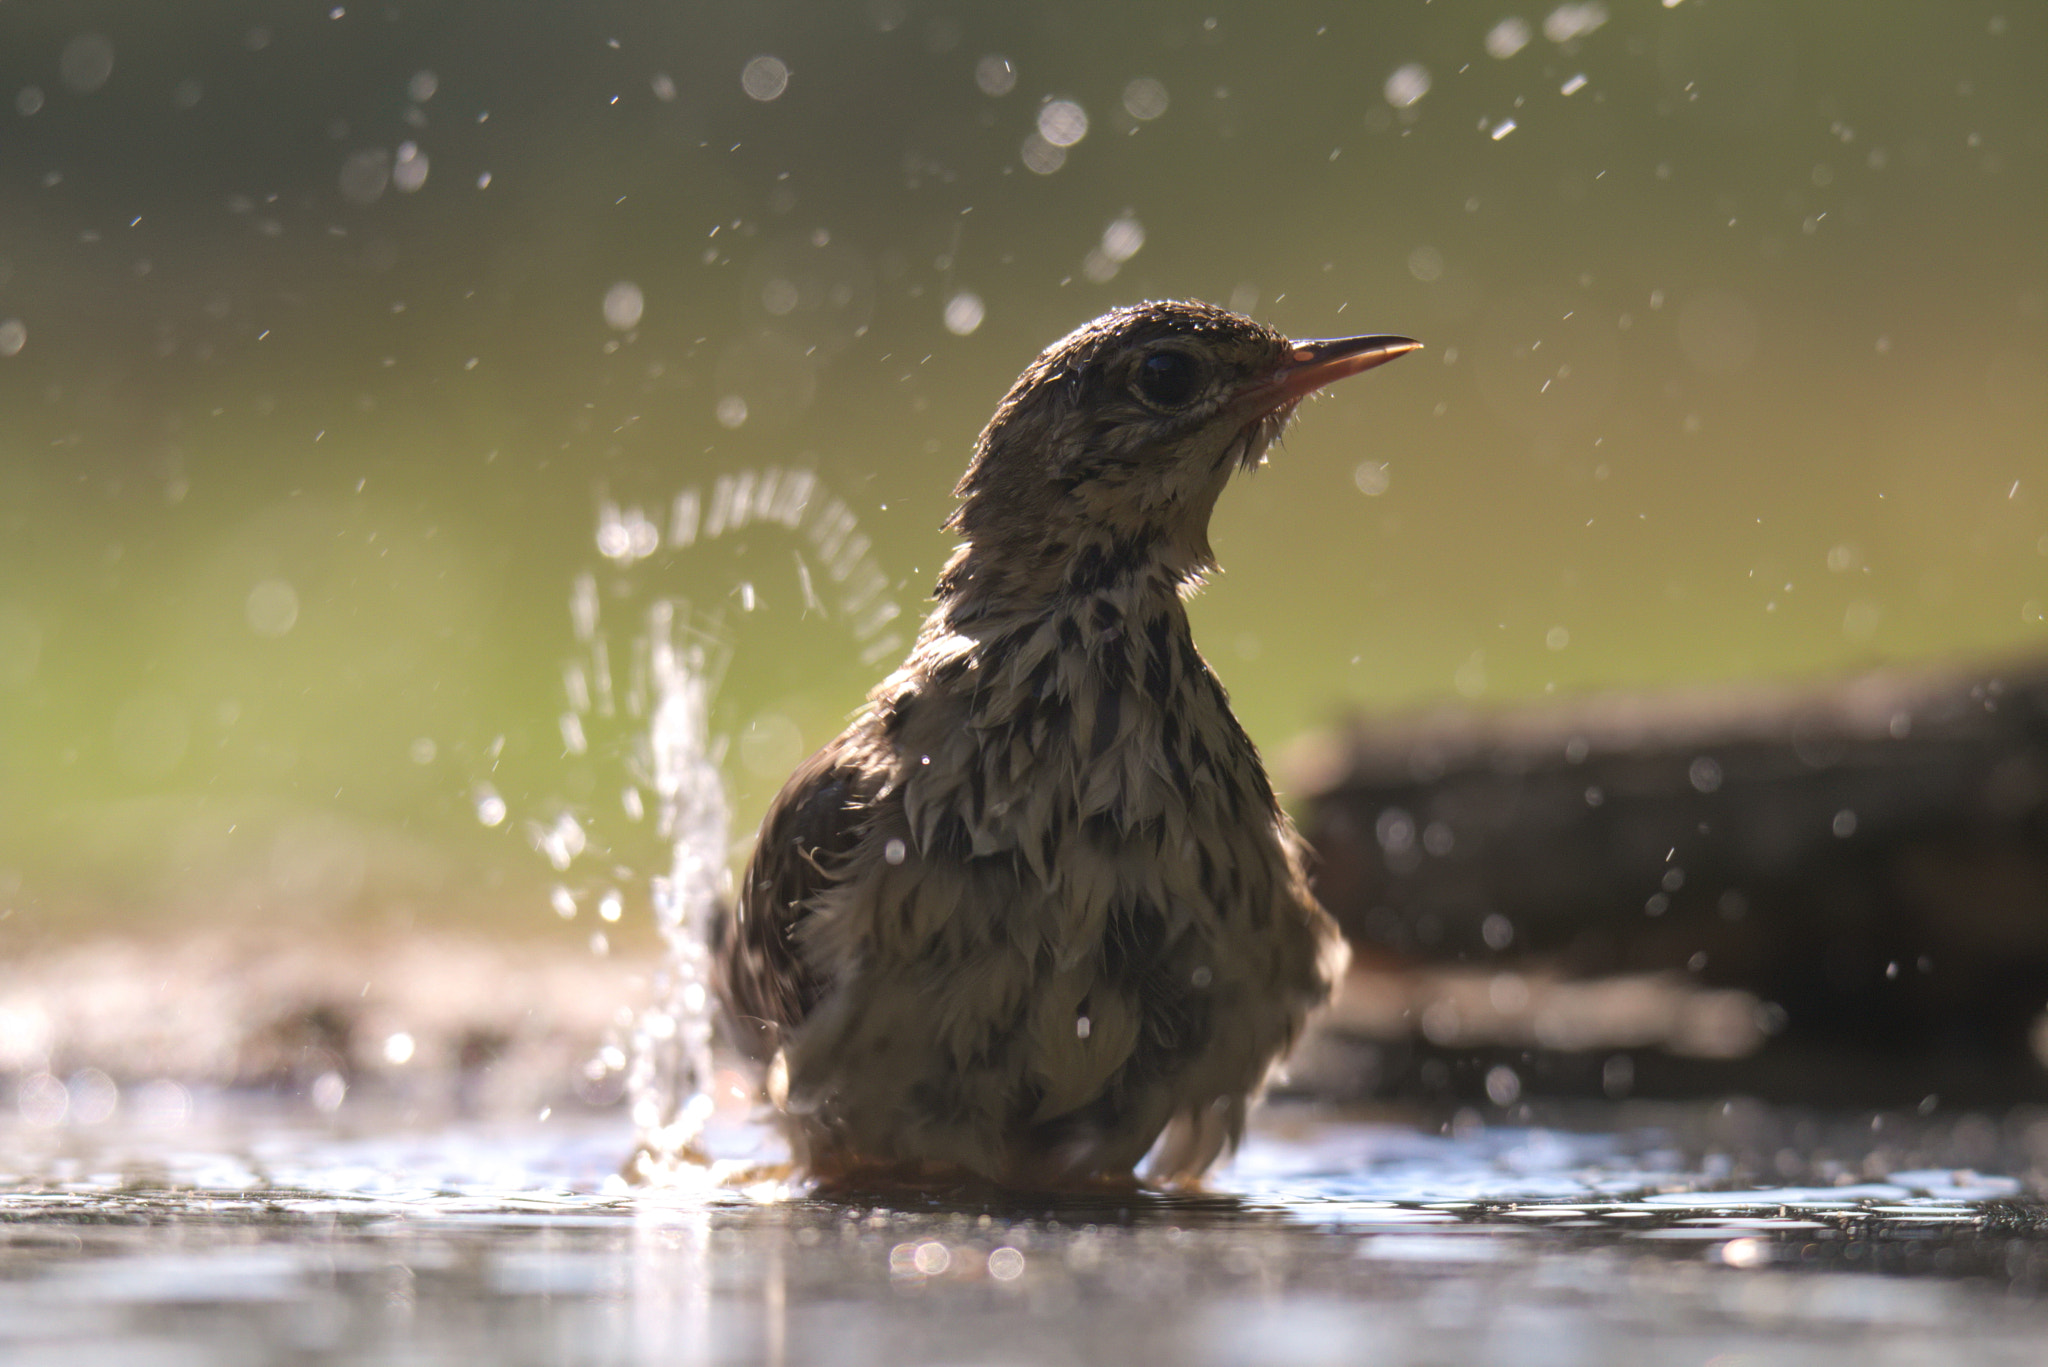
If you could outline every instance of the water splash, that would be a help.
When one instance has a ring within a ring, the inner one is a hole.
[[[721,769],[729,739],[713,732],[714,703],[735,643],[726,605],[750,615],[757,605],[752,582],[737,583],[709,612],[653,591],[641,563],[660,552],[690,551],[752,527],[789,532],[803,611],[839,624],[869,666],[903,651],[899,609],[856,514],[810,471],[770,468],[717,477],[708,488],[684,488],[660,514],[601,498],[594,541],[610,569],[577,576],[569,599],[576,650],[562,672],[566,708],[558,720],[565,756],[598,770],[590,791],[619,793],[616,815],[565,808],[525,825],[530,844],[563,876],[549,898],[557,915],[572,920],[588,905],[607,923],[621,920],[635,884],[642,884],[665,951],[646,1008],[621,1021],[625,1087],[638,1142],[635,1175],[652,1182],[674,1182],[711,1163],[704,1132],[714,1113],[712,935],[732,892],[732,813]],[[598,882],[577,881],[581,866],[601,858],[606,870]],[[623,614],[625,647],[619,651],[605,617]],[[594,953],[609,950],[602,926],[591,935]],[[620,815],[633,835],[608,827]]]
[[[628,1093],[643,1152],[658,1160],[708,1162],[700,1141],[713,1108],[711,939],[718,910],[731,899],[729,805],[709,734],[709,706],[714,680],[703,643],[679,636],[674,605],[664,600],[651,608],[646,627],[648,682],[657,701],[646,733],[659,836],[674,850],[669,872],[651,880],[652,904],[667,956],[655,979],[653,999],[635,1027]]]
[[[805,549],[823,566],[837,618],[852,632],[864,663],[874,665],[902,650],[904,641],[895,625],[902,611],[889,594],[887,577],[874,556],[871,539],[859,530],[858,517],[842,499],[828,492],[814,471],[770,468],[717,477],[708,494],[695,486],[679,492],[670,503],[667,534],[644,509],[601,500],[596,538],[599,551],[620,568],[628,568],[663,549],[682,550],[760,525],[780,526],[802,542],[793,552],[808,609],[825,610]]]

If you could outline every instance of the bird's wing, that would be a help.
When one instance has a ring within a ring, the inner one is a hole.
[[[837,883],[838,872],[860,839],[878,782],[872,774],[847,761],[841,745],[822,749],[793,773],[771,805],[741,886],[736,908],[715,949],[719,987],[737,1045],[759,1061],[771,1058],[785,1033],[807,1017],[827,987],[797,947],[797,933],[821,893]]]

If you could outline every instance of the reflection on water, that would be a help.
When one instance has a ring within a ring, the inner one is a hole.
[[[1440,1137],[1402,1126],[1276,1113],[1206,1197],[1107,1196],[1061,1203],[893,1196],[838,1202],[631,1190],[614,1174],[622,1137],[612,1122],[410,1132],[368,1116],[346,1132],[213,1099],[181,1131],[19,1130],[6,1136],[8,1194],[0,1197],[0,1348],[11,1363],[307,1361],[900,1362],[1556,1362],[1686,1360],[1766,1350],[1769,1362],[2032,1361],[2047,1323],[2048,1241],[2041,1202],[2011,1179],[1942,1167],[1830,1187],[1730,1186],[1735,1155],[1702,1151],[1718,1107],[1668,1113],[1653,1127],[1607,1110],[1605,1130],[1487,1129]]]

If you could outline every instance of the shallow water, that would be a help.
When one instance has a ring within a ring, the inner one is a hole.
[[[1872,1134],[1869,1118],[1786,1119],[1839,1156],[1832,1178],[1794,1187],[1758,1180],[1755,1155],[1726,1140],[1728,1108],[1623,1108],[1573,1117],[1576,1127],[1425,1126],[1272,1110],[1208,1195],[1003,1204],[905,1195],[828,1202],[779,1191],[634,1191],[615,1177],[629,1141],[617,1114],[427,1128],[204,1099],[183,1129],[13,1130],[0,1206],[0,1357],[11,1363],[471,1362],[1496,1363],[2037,1361],[2048,1326],[2048,1211],[2025,1179],[1943,1167],[1868,1173],[1871,1158],[1937,1155],[1958,1131],[1936,1123],[1849,1154],[1847,1136]]]

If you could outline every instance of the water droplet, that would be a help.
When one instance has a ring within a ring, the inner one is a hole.
[[[68,1090],[63,1082],[48,1072],[37,1072],[21,1081],[15,1089],[16,1110],[23,1122],[34,1128],[53,1128],[62,1123],[69,1109],[70,1099]]]
[[[607,325],[617,331],[627,331],[637,326],[643,317],[645,301],[641,288],[632,281],[620,281],[610,287],[603,298],[602,311]]]
[[[800,294],[795,283],[783,278],[773,277],[763,283],[761,291],[762,306],[769,314],[780,317],[794,312],[800,302]]]
[[[97,1125],[111,1118],[120,1101],[119,1087],[108,1074],[97,1068],[87,1067],[72,1074],[66,1083],[70,1100],[68,1120],[74,1125]]]
[[[413,193],[422,188],[426,181],[429,170],[429,159],[412,141],[400,145],[391,170],[392,187],[402,193]]]
[[[586,836],[581,826],[572,815],[565,812],[558,815],[554,822],[538,831],[535,838],[536,847],[557,871],[565,871],[586,846]]]
[[[1137,120],[1148,121],[1161,117],[1169,108],[1169,96],[1166,87],[1158,80],[1147,77],[1132,79],[1124,88],[1122,101],[1127,112]]]
[[[1020,158],[1025,166],[1035,174],[1050,175],[1058,171],[1064,165],[1066,158],[1065,150],[1050,143],[1036,132],[1025,139],[1020,152]]]
[[[962,336],[970,335],[979,328],[984,319],[984,305],[979,295],[962,290],[949,298],[944,308],[944,323],[949,332]]]
[[[326,1071],[316,1078],[309,1089],[309,1098],[315,1108],[324,1113],[332,1113],[338,1110],[345,1099],[348,1088],[346,1080],[336,1071]]]
[[[1562,3],[1546,17],[1543,23],[1544,37],[1556,44],[1563,44],[1596,31],[1606,23],[1609,17],[1606,7],[1597,0],[1585,0],[1584,3]]]
[[[283,636],[292,630],[299,613],[299,602],[294,586],[281,579],[268,579],[259,582],[250,591],[245,601],[245,618],[251,629],[260,635],[273,638]]]
[[[1487,686],[1487,677],[1483,659],[1476,655],[1459,666],[1453,675],[1453,687],[1460,695],[1467,698],[1476,698],[1485,693]]]
[[[60,79],[66,88],[78,94],[92,94],[105,85],[113,69],[114,53],[111,43],[101,34],[87,33],[76,36],[66,44],[60,56]]]
[[[383,149],[368,149],[352,153],[345,160],[339,175],[339,187],[342,197],[351,203],[365,205],[376,202],[389,186],[391,178],[391,154]]]
[[[1386,80],[1383,93],[1388,104],[1401,109],[1412,107],[1426,95],[1431,87],[1431,78],[1427,69],[1419,63],[1408,63],[1397,68]]]
[[[883,853],[885,862],[893,866],[898,866],[904,863],[907,856],[907,848],[905,842],[899,838],[890,838],[885,844]]]
[[[1063,99],[1049,100],[1040,110],[1037,119],[1038,134],[1049,145],[1059,148],[1071,147],[1081,141],[1088,133],[1089,121],[1084,108],[1075,101]]]
[[[1415,837],[1415,826],[1413,820],[1407,812],[1398,808],[1389,808],[1382,812],[1376,823],[1375,832],[1378,842],[1387,854],[1400,854],[1412,848]]]
[[[983,93],[993,97],[999,97],[1007,94],[1014,89],[1017,78],[1015,68],[1007,58],[1000,55],[992,54],[981,58],[975,69],[975,80],[978,87]]]
[[[1532,33],[1527,22],[1517,17],[1510,16],[1498,22],[1485,36],[1484,47],[1488,54],[1497,60],[1505,60],[1519,53],[1531,40]]]
[[[1105,230],[1101,240],[1101,251],[1109,260],[1120,263],[1128,260],[1141,249],[1145,241],[1145,231],[1141,223],[1133,216],[1125,215],[1111,222]]]
[[[741,84],[746,94],[757,101],[768,102],[779,98],[786,90],[790,77],[789,69],[780,59],[771,55],[760,55],[748,61],[742,71]]]

